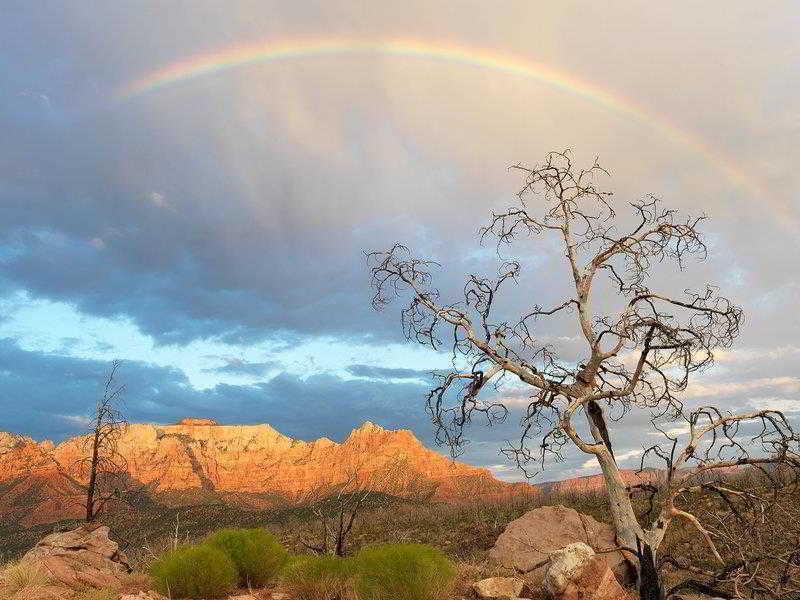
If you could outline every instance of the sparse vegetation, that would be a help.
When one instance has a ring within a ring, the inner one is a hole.
[[[0,583],[3,587],[4,591],[9,594],[14,594],[25,588],[44,586],[50,582],[50,576],[35,565],[29,563],[16,561],[5,565],[0,572]]]
[[[177,549],[156,560],[151,566],[150,571],[159,591],[171,598],[202,597],[216,597],[228,594],[234,590],[238,579],[236,567],[228,555],[218,548],[205,544],[197,546],[185,546]]]
[[[345,473],[343,478],[330,480],[300,500],[307,511],[305,527],[307,539],[302,541],[305,548],[321,554],[333,554],[341,557],[349,553],[348,540],[359,515],[364,509],[395,504],[399,501],[418,503],[431,499],[436,489],[436,485],[424,482],[421,478],[408,474],[413,472],[406,460],[398,459],[370,473],[363,472],[363,465],[355,465]]]
[[[73,600],[116,600],[119,596],[119,591],[114,589],[94,589],[90,588],[85,590],[84,590],[77,593]]]
[[[294,556],[285,569],[282,580],[295,598],[302,600],[441,600],[448,598],[457,574],[456,568],[441,551],[431,546],[420,544],[385,544],[362,549],[357,555],[347,558],[328,555],[308,555]]]
[[[261,587],[275,578],[287,560],[287,554],[275,536],[263,529],[224,529],[213,534],[207,539],[208,544],[221,550],[227,554],[235,566],[238,574],[238,584],[243,587],[256,586]]]
[[[469,596],[471,582],[484,577],[515,575],[487,561],[487,553],[507,524],[535,507],[562,504],[608,524],[612,520],[603,491],[544,489],[536,494],[459,504],[432,502],[410,502],[398,499],[365,506],[349,537],[350,558],[307,555],[303,528],[308,516],[302,508],[252,511],[218,503],[171,507],[158,504],[159,495],[142,504],[140,513],[108,513],[100,518],[111,526],[113,538],[126,541],[124,548],[138,571],[156,572],[175,545],[203,544],[218,526],[257,528],[270,532],[291,554],[280,576],[280,587],[290,593],[291,600],[362,600],[353,575],[360,553],[384,543],[427,544],[458,565],[459,574],[451,597]],[[715,585],[731,592],[735,583],[749,595],[756,586],[765,589],[784,577],[783,591],[800,587],[800,567],[794,544],[800,537],[800,490],[789,482],[782,488],[759,530],[748,529],[749,517],[745,513],[741,522],[731,511],[722,496],[690,491],[678,498],[677,508],[691,508],[718,542],[723,560],[747,559],[748,563]],[[688,581],[687,571],[672,564],[672,561],[711,573],[715,563],[692,525],[679,520],[666,536],[660,554],[664,587],[669,590]],[[727,478],[726,487],[755,491],[766,482],[754,475]],[[639,520],[646,525],[650,520],[648,494],[638,493],[631,499]],[[19,545],[20,535],[10,529],[0,532],[2,548],[8,548],[5,539]],[[54,525],[23,531],[32,544]],[[23,573],[15,579],[37,584],[37,577]],[[713,577],[694,572],[692,578],[715,583]],[[175,511],[180,511],[180,533],[175,539]],[[0,596],[22,600],[23,596],[4,595],[0,590]],[[233,585],[237,582],[237,567],[233,566]],[[769,594],[755,594],[753,598],[770,598]],[[158,589],[166,588],[155,578]],[[28,548],[20,546],[15,556]],[[759,568],[754,574],[747,565]],[[478,496],[465,491],[464,497]],[[173,587],[172,598],[179,598]],[[755,503],[751,510],[761,510]]]
[[[0,598],[7,600],[28,600],[32,599],[41,600],[55,600],[59,597],[48,587],[51,582],[49,575],[33,564],[22,562],[12,562],[0,567]]]

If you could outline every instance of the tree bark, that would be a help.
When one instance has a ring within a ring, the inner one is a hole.
[[[89,481],[87,487],[86,512],[86,522],[89,523],[93,521],[95,517],[94,504],[94,495],[96,486],[97,472],[97,468],[99,460],[99,423],[95,432],[92,448],[92,457],[90,466]]]
[[[658,570],[655,561],[655,551],[648,543],[637,540],[637,550],[639,561],[639,580],[638,584],[640,600],[663,600],[664,594],[659,577]]]
[[[637,574],[640,600],[661,600],[663,596],[655,561],[656,549],[661,541],[659,528],[652,532],[645,532],[639,523],[632,505],[626,484],[616,462],[602,439],[595,440],[602,445],[596,455],[604,477],[612,520],[616,531],[618,545],[636,552],[639,564],[630,564]],[[590,426],[594,430],[592,418],[587,414]],[[625,553],[629,563],[633,562],[628,558],[632,552]]]

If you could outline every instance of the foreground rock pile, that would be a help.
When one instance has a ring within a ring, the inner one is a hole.
[[[581,542],[575,542],[551,554],[548,566],[544,578],[544,587],[551,597],[560,600],[627,600],[631,597],[620,585],[603,556],[595,553],[589,546]]]
[[[530,511],[510,523],[499,537],[489,554],[493,560],[505,567],[527,575],[530,580],[541,581],[553,553],[575,542],[582,542],[599,553],[617,546],[614,529],[609,525],[601,523],[572,509],[561,506],[545,506]],[[635,580],[635,572],[622,552],[603,552],[598,559],[606,564],[621,583],[628,585],[633,584]]]
[[[521,598],[524,587],[524,580],[514,577],[492,577],[476,582],[473,586],[473,590],[476,596],[482,600],[510,599]]]
[[[120,575],[131,572],[127,557],[120,551],[117,543],[109,539],[109,528],[105,526],[94,527],[88,526],[65,532],[54,533],[41,540],[23,557],[21,562],[31,564],[51,577],[53,581],[69,588],[76,589],[88,587],[99,589],[121,585]]]

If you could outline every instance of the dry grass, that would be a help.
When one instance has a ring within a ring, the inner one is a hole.
[[[556,494],[540,493],[532,496],[458,504],[432,502],[419,504],[399,503],[364,511],[356,521],[348,540],[347,552],[352,555],[365,546],[388,542],[429,544],[444,551],[451,559],[459,563],[479,564],[485,560],[488,551],[509,523],[532,509],[542,506],[561,504],[573,508],[602,522],[610,522],[606,497],[600,494]],[[288,550],[294,553],[301,553],[308,550],[302,543],[314,538],[313,524],[309,527],[301,521],[293,520],[271,526]]]
[[[120,575],[120,580],[121,584],[120,591],[121,593],[134,595],[141,591],[147,591],[153,589],[153,584],[149,575],[141,572],[134,571],[133,573]]]
[[[35,565],[25,562],[13,562],[4,565],[0,573],[0,596],[5,600],[56,600],[64,597],[57,588],[53,586],[49,575]]]
[[[76,594],[71,600],[116,600],[119,598],[120,594],[119,590],[115,589],[95,589],[89,588],[78,592]]]
[[[52,580],[50,576],[35,565],[30,563],[17,561],[4,565],[0,570],[0,599],[7,600],[117,600],[122,592],[135,594],[152,588],[150,580],[148,576],[136,573],[121,575],[121,587],[101,590],[90,588],[79,590],[73,590],[62,586]]]
[[[63,588],[51,586],[31,586],[19,590],[15,593],[9,596],[2,596],[4,600],[65,600],[72,597],[70,591]],[[0,594],[6,592],[0,587]]]
[[[353,584],[349,581],[344,581],[334,578],[323,578],[315,580],[297,581],[284,584],[282,589],[294,600],[358,600]]]

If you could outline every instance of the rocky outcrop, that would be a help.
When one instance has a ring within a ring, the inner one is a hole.
[[[550,555],[543,583],[548,594],[555,600],[631,600],[629,594],[622,588],[602,556],[597,554],[587,545],[581,542],[576,542],[558,550]]]
[[[48,574],[52,580],[70,588],[76,589],[84,587],[101,588],[119,586],[121,574],[131,572],[127,559],[123,553],[119,551],[119,545],[108,538],[109,527],[102,526],[94,528],[83,527],[70,531],[51,534],[39,541],[20,561],[33,565],[41,571]]]
[[[4,432],[0,432],[0,455],[11,451],[34,443],[31,438],[10,433]]]
[[[560,505],[541,507],[530,511],[510,523],[499,537],[489,553],[490,557],[504,566],[526,574],[530,573],[538,577],[542,576],[552,553],[575,542],[582,542],[598,551],[617,547],[614,529],[609,525],[600,523],[591,517]],[[635,575],[621,552],[607,552],[600,555],[620,580],[626,583],[634,581]]]
[[[484,497],[532,493],[533,487],[521,483],[513,484],[497,481],[489,471],[453,461],[421,444],[410,430],[388,430],[367,421],[341,444],[324,437],[310,442],[292,439],[279,433],[269,425],[220,425],[209,419],[185,419],[173,425],[131,424],[119,439],[118,446],[131,479],[155,493],[199,489],[230,502],[237,502],[259,508],[269,508],[257,494],[294,501],[327,485],[343,481],[354,471],[362,478],[387,479],[373,476],[395,463],[403,463],[401,477],[435,490],[434,497],[442,500],[471,499],[477,491]],[[78,500],[85,477],[76,467],[89,449],[85,437],[72,438],[55,447],[8,435],[0,438],[0,484],[6,482],[7,490],[0,489],[0,515],[31,525],[80,516]],[[393,477],[381,491],[391,492],[398,484],[398,477]],[[24,498],[24,510],[19,502]]]

